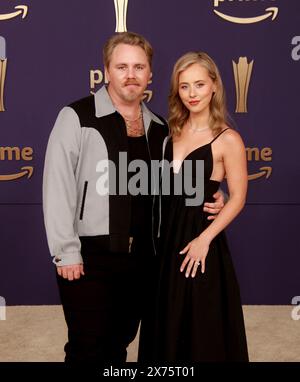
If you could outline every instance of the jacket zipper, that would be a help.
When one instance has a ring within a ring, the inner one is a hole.
[[[163,178],[164,162],[165,152],[166,146],[170,138],[168,135],[164,140],[163,142],[162,153],[162,167],[161,176],[159,180],[159,215],[158,228],[157,237],[160,238],[161,224],[161,207],[162,209],[161,203],[162,195],[161,193],[163,185],[162,186]]]
[[[151,227],[152,231],[152,242],[155,256],[156,254],[157,256],[155,243],[154,236],[154,206],[155,198],[156,186],[154,183],[154,193],[152,203],[152,223]],[[148,138],[152,124],[152,121],[151,121],[147,132],[146,134],[146,138],[148,150],[150,161],[151,177],[154,181],[154,176],[152,173],[152,160],[151,153],[149,145]],[[151,179],[150,181],[150,189],[152,188]]]
[[[84,189],[83,194],[81,207],[79,220],[83,220],[83,216],[85,203],[86,196],[88,184],[88,181],[85,181],[84,185]]]

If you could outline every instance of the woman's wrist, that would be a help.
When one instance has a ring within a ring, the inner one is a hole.
[[[210,244],[213,238],[210,237],[209,233],[208,233],[204,231],[205,232],[203,232],[197,237],[206,243],[207,245],[211,245]]]

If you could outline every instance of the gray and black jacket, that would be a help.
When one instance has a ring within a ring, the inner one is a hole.
[[[130,221],[131,199],[129,195],[100,195],[96,191],[96,185],[99,175],[97,168],[98,161],[109,160],[115,163],[118,172],[119,160],[119,152],[128,152],[126,128],[123,118],[116,110],[112,102],[104,85],[95,95],[84,98],[62,109],[59,114],[49,139],[45,161],[43,183],[43,207],[45,224],[50,252],[54,263],[61,266],[82,263],[81,248],[82,239],[99,243],[103,242],[110,252],[128,252]],[[163,142],[168,134],[166,121],[152,113],[142,102],[142,112],[150,156],[151,160],[161,161]],[[154,195],[154,204],[152,220],[153,238],[157,227],[156,218],[158,214],[155,207],[156,200]]]

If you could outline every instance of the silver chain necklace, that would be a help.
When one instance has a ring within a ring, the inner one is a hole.
[[[210,126],[202,128],[193,127],[190,119],[189,121],[189,130],[193,131],[194,132],[202,132],[207,130],[210,129]]]

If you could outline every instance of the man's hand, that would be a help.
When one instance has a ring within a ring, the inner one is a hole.
[[[74,280],[79,279],[81,275],[85,275],[84,274],[83,264],[74,264],[76,265],[58,266],[57,265],[57,269],[58,275],[70,281]]]
[[[203,209],[204,211],[214,215],[212,215],[208,216],[207,220],[213,220],[217,217],[216,216],[221,210],[224,206],[225,199],[223,193],[219,191],[218,191],[212,196],[215,198],[215,202],[214,203],[210,203],[206,202]]]

